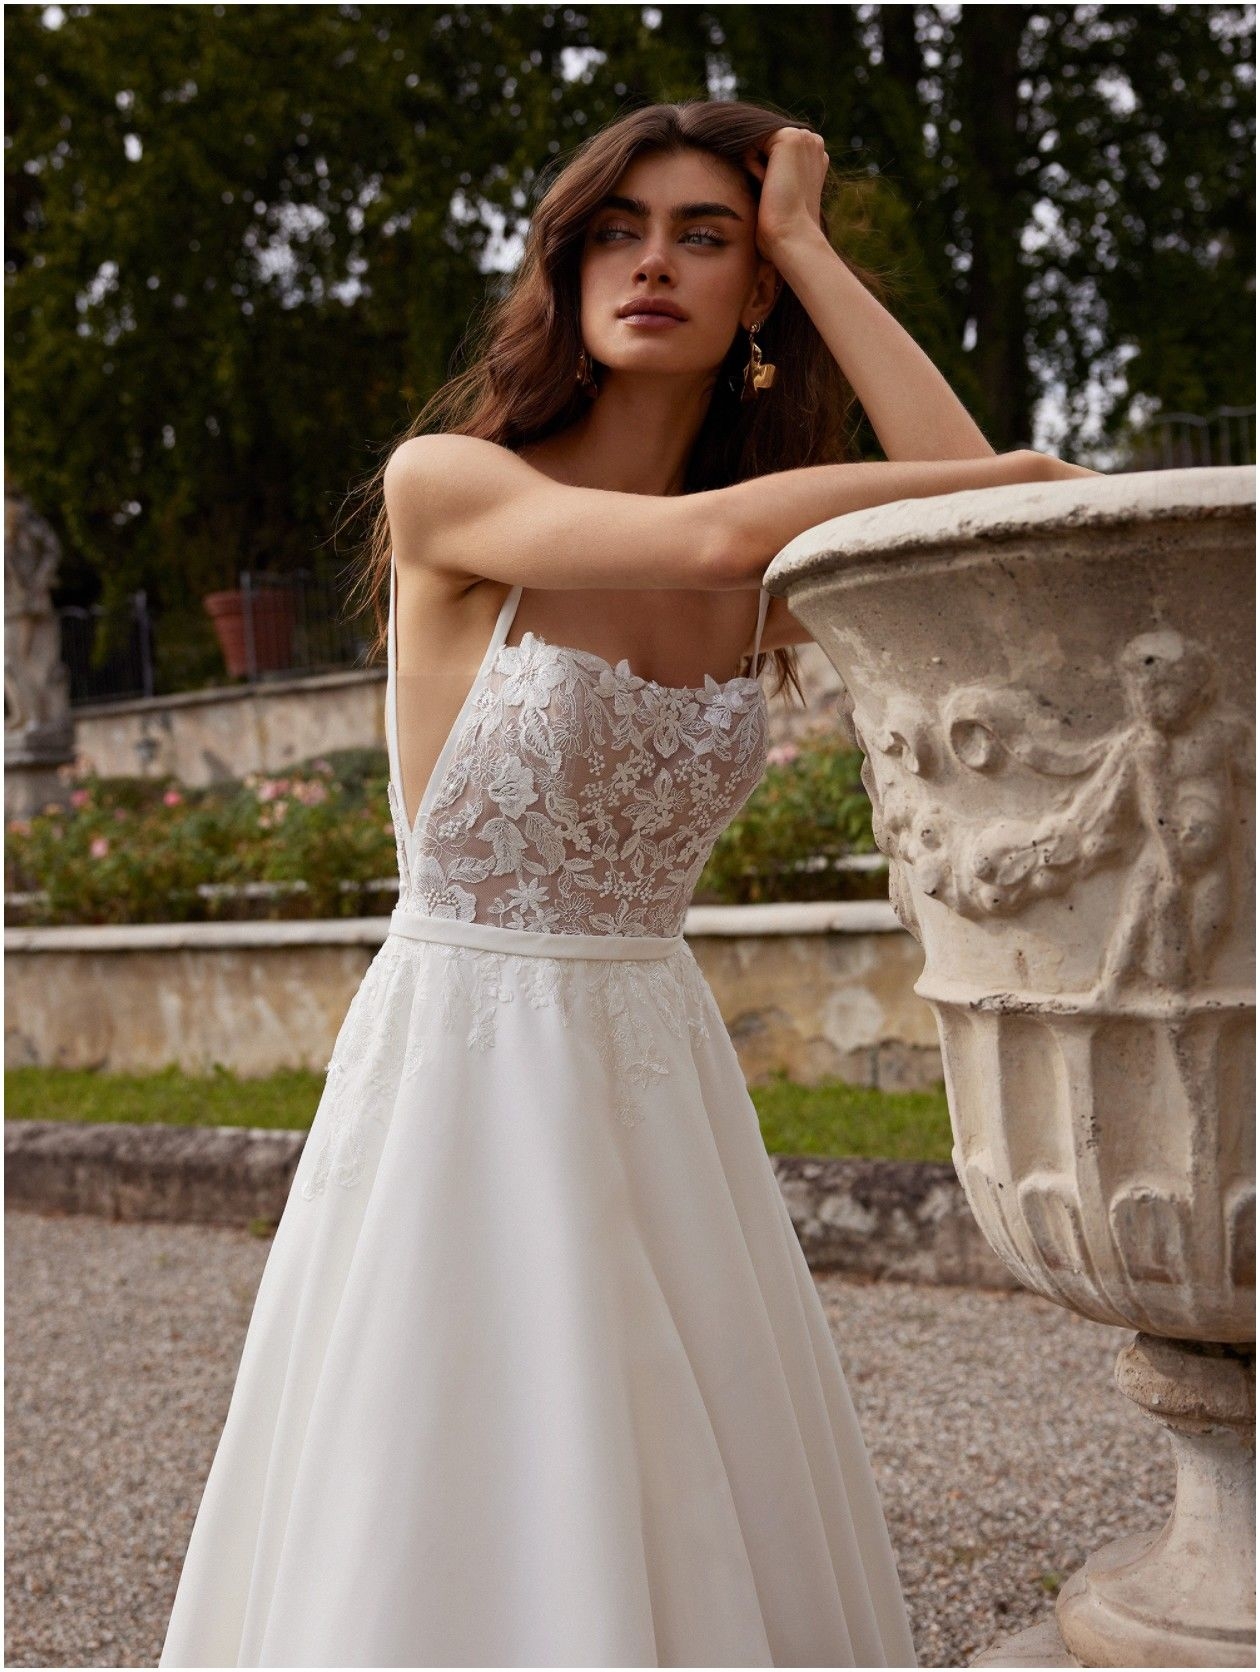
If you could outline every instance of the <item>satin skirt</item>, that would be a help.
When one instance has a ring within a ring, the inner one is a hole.
[[[199,1504],[162,1652],[161,1666],[915,1666],[910,1626],[877,1488],[834,1343],[767,1154],[738,1060],[709,987],[682,937],[593,936],[524,931],[397,913],[347,1012],[258,1290],[223,1430]]]

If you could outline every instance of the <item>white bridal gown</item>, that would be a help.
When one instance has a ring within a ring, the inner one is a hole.
[[[341,1026],[317,1111],[261,1279],[224,1427],[198,1509],[163,1649],[161,1666],[915,1666],[911,1631],[875,1480],[823,1309],[772,1170],[734,1047],[681,930],[685,909],[713,844],[764,771],[768,713],[762,685],[750,675],[674,688],[530,633],[507,644],[521,587],[508,590],[488,647],[408,829],[400,765],[392,562],[386,720],[401,886],[398,908]],[[762,592],[752,668],[769,597]]]

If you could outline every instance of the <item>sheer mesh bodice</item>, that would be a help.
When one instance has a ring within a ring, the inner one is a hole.
[[[678,935],[697,880],[718,836],[742,807],[763,773],[768,736],[768,707],[759,679],[745,675],[692,687],[662,685],[632,673],[625,659],[614,666],[595,653],[553,644],[528,631],[516,647],[505,643],[523,588],[514,585],[504,600],[482,662],[455,716],[409,828],[399,755],[395,566],[391,554],[386,705],[390,806],[397,838],[400,875],[399,909],[421,915],[568,934]],[[751,665],[755,668],[769,595],[762,588]]]

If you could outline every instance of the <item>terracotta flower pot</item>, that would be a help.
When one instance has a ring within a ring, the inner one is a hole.
[[[202,598],[203,605],[214,626],[228,673],[234,677],[253,677],[262,672],[283,670],[292,666],[292,644],[296,610],[296,597],[293,588],[285,586],[269,586],[264,588],[236,589],[211,593]]]

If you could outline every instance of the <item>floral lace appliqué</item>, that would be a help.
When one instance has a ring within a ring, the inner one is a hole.
[[[401,881],[399,904],[405,911],[520,929],[576,934],[676,935],[712,845],[752,792],[764,768],[769,718],[759,681],[746,676],[693,688],[656,685],[592,653],[550,644],[527,632],[519,646],[501,646],[474,695],[449,761],[414,830],[408,830],[398,796],[390,786]]]
[[[764,691],[752,677],[688,688],[657,685],[590,652],[554,646],[526,632],[519,647],[500,646],[475,691],[443,774],[412,830],[393,782],[387,791],[397,842],[402,910],[423,916],[561,934],[676,937],[701,871],[717,838],[750,795],[764,769],[768,724]],[[324,1193],[330,1179],[349,1189],[359,1183],[398,1106],[408,1118],[424,1118],[425,1068],[444,1040],[480,1054],[494,1049],[507,1005],[553,1011],[599,1049],[614,1117],[630,1128],[645,1120],[655,1088],[670,1071],[670,1041],[697,1044],[722,1024],[710,991],[685,942],[662,958],[577,959],[505,952],[391,934],[371,963],[338,1035],[312,1133],[319,1141],[300,1188],[306,1200]]]
[[[348,1189],[358,1184],[367,1166],[369,1128],[383,1136],[398,1100],[406,1109],[406,1118],[423,1118],[422,1071],[442,1035],[479,1054],[494,1050],[504,1006],[519,1003],[556,1012],[564,1027],[575,1026],[596,1043],[605,1066],[614,1115],[625,1127],[637,1126],[650,1111],[652,1088],[671,1072],[665,1049],[668,1038],[696,1045],[710,1037],[716,1008],[703,974],[685,943],[661,958],[594,960],[515,954],[391,935],[373,960],[349,1008],[330,1061],[316,1122],[327,1130],[299,1193],[308,1201],[324,1192],[330,1179]],[[406,1105],[407,1089],[418,1088],[417,1103]]]

